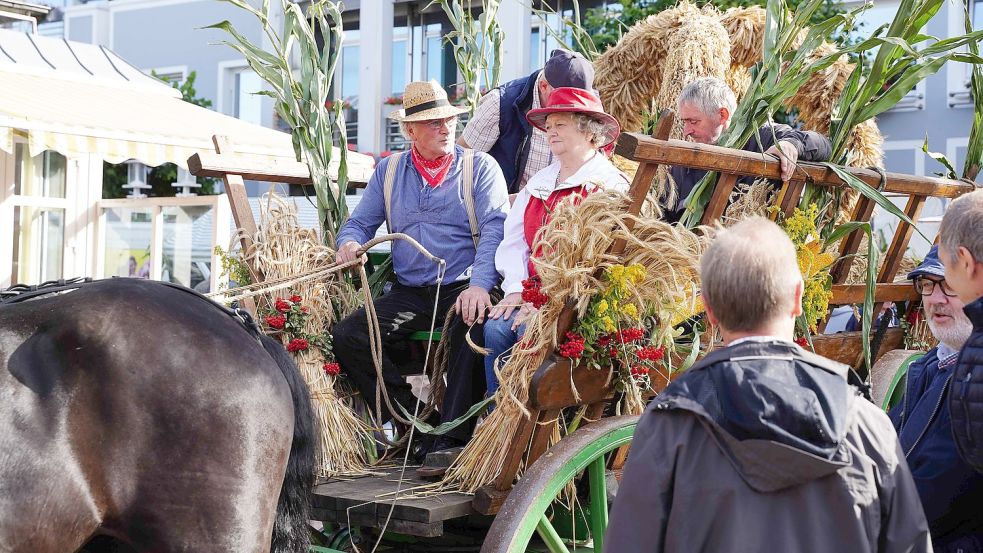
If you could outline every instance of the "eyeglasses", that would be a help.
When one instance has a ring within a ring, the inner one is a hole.
[[[436,131],[446,127],[451,128],[455,128],[458,122],[457,116],[444,119],[438,119],[418,122],[419,125],[427,127],[431,130]]]
[[[957,295],[947,284],[945,280],[934,280],[920,276],[913,281],[913,285],[916,291],[923,296],[931,296],[934,292],[936,285],[939,285],[943,294],[948,297],[956,297]]]

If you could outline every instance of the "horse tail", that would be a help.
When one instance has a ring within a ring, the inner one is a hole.
[[[295,363],[280,343],[266,336],[260,336],[263,347],[279,366],[290,388],[294,409],[294,429],[287,467],[278,502],[272,540],[272,553],[308,553],[310,542],[309,518],[311,495],[314,484],[314,416],[307,385],[302,378]]]

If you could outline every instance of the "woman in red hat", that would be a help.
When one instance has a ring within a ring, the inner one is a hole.
[[[524,323],[535,310],[532,305],[522,301],[522,282],[536,274],[530,259],[535,255],[531,248],[536,233],[547,221],[556,204],[568,196],[577,195],[581,197],[601,188],[627,191],[629,180],[600,150],[615,141],[620,133],[620,124],[602,109],[600,100],[591,92],[578,88],[560,87],[551,92],[546,107],[529,111],[526,117],[529,122],[546,133],[552,156],[552,163],[533,176],[518,194],[506,220],[504,237],[496,252],[496,267],[503,277],[502,288],[506,295],[502,301],[492,309],[484,325],[485,347],[491,351],[485,359],[486,378],[489,395],[499,387],[495,368],[504,365],[503,354],[509,351],[524,331]]]

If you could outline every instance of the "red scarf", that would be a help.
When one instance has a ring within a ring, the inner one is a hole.
[[[411,149],[412,161],[418,172],[428,185],[433,188],[440,186],[448,173],[453,161],[454,157],[453,153],[442,156],[432,161],[427,160],[420,155],[414,145]]]

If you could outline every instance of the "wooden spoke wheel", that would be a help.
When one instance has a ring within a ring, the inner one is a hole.
[[[482,553],[518,553],[527,551],[536,534],[547,550],[553,553],[566,553],[574,548],[567,543],[584,541],[574,522],[572,532],[567,528],[558,529],[568,516],[576,520],[580,517],[586,521],[586,536],[593,541],[593,551],[602,552],[604,534],[608,521],[607,473],[622,447],[630,443],[638,420],[638,416],[621,416],[602,419],[582,427],[553,446],[528,469],[511,491],[490,528],[481,550]],[[578,492],[579,506],[565,516],[557,514],[562,508],[557,500],[561,490],[573,482]],[[581,551],[590,549],[579,545],[575,548]]]

